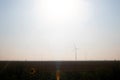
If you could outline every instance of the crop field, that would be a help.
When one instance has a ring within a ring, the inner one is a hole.
[[[57,77],[57,72],[59,72],[59,79],[62,80],[120,80],[120,61],[0,61],[0,80],[57,80],[56,75]]]

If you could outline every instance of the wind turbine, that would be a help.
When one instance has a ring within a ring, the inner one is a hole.
[[[77,49],[79,48],[77,48],[75,43],[74,43],[75,55],[75,59],[77,62]]]

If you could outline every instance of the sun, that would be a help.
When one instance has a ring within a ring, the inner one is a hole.
[[[89,8],[88,2],[87,2],[84,0],[35,0],[35,5],[33,9],[35,13],[36,16],[40,16],[46,21],[51,24],[62,24],[67,22],[71,20],[78,19],[78,18],[82,20],[80,21],[84,20],[90,16],[88,16],[89,14],[88,6]]]
[[[90,6],[89,2],[86,1],[88,0],[35,0],[34,3],[34,7],[32,8],[33,14],[36,20],[41,22],[39,23],[43,25],[39,27],[43,27],[44,31],[44,33],[49,34],[44,36],[48,37],[49,38],[47,39],[56,44],[57,44],[61,42],[67,43],[65,41],[75,38],[72,36],[76,35],[76,30],[77,32],[79,28],[80,30],[79,29],[79,33],[83,28],[85,30],[83,26],[79,26],[79,24],[84,22],[88,20],[89,19],[91,15],[90,12],[91,12],[90,10]],[[81,31],[81,33],[82,32],[84,31]]]

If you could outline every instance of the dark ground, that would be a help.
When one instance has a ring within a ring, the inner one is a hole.
[[[60,70],[60,80],[120,80],[120,61],[0,61],[0,80],[56,80],[56,71]]]

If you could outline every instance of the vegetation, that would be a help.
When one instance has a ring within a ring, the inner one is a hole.
[[[20,66],[19,64],[15,64],[13,67],[13,63],[10,68],[10,66],[3,70],[1,68],[0,73],[0,80],[56,80],[56,72],[54,71],[49,71],[45,70],[41,71],[41,69],[37,68],[40,66],[36,65],[38,66],[36,67],[24,65],[20,63]],[[120,80],[120,64],[116,63],[118,64],[115,63],[111,66],[106,68],[102,67],[103,68],[96,68],[98,69],[91,71],[93,70],[89,71],[90,70],[82,71],[60,71],[60,80]],[[1,64],[0,66],[2,66]],[[48,65],[47,67],[49,67]]]

